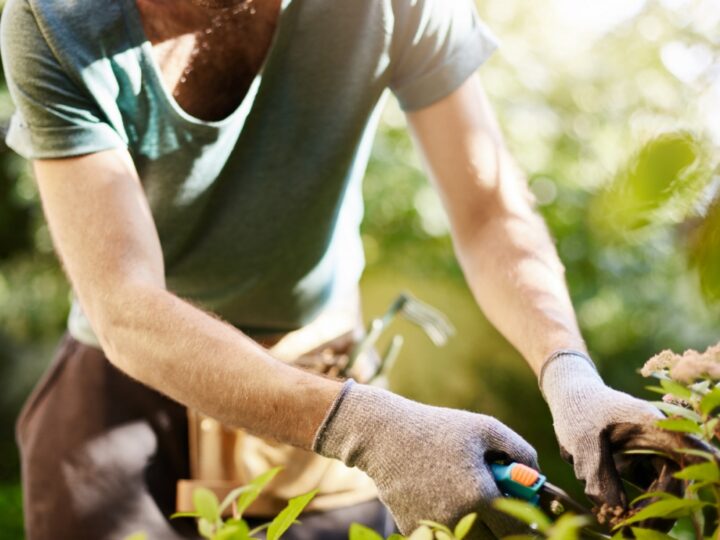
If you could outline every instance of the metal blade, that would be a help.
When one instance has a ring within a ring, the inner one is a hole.
[[[541,506],[552,515],[558,515],[565,511],[571,511],[579,515],[587,515],[595,519],[591,512],[581,504],[576,501],[562,489],[546,481],[541,489],[540,496]],[[558,505],[561,505],[561,509]]]

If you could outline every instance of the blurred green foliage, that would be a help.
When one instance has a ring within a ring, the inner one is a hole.
[[[694,230],[689,242],[690,259],[698,272],[701,289],[706,298],[713,302],[720,302],[720,196],[711,203],[704,219]]]
[[[609,384],[647,398],[637,370],[645,360],[663,348],[703,348],[718,341],[720,286],[720,216],[718,162],[719,126],[720,89],[717,81],[720,13],[707,1],[625,2],[601,3],[558,1],[529,5],[521,1],[485,0],[479,3],[482,14],[501,39],[501,49],[480,71],[512,150],[527,174],[539,207],[556,239],[583,332],[595,360]],[[420,333],[399,322],[398,327],[409,337],[390,381],[396,390],[420,400],[493,413],[536,445],[545,473],[579,497],[581,489],[568,466],[560,461],[548,413],[528,367],[483,318],[466,287],[454,256],[441,203],[427,182],[407,136],[402,115],[390,101],[366,180],[366,219],[363,227],[368,265],[363,283],[366,316],[381,313],[399,289],[406,288],[449,314],[459,333],[444,350],[434,350]]]
[[[499,52],[480,70],[512,151],[525,171],[567,269],[568,282],[586,340],[608,383],[643,396],[642,380],[635,373],[645,360],[661,349],[703,348],[717,340],[720,293],[720,212],[717,146],[720,141],[719,12],[716,0],[548,0],[532,3],[515,0],[479,0],[480,12],[502,42]],[[560,461],[549,417],[529,368],[483,317],[468,290],[454,255],[441,203],[428,183],[406,132],[404,117],[392,99],[386,109],[365,183],[366,217],[362,230],[368,264],[362,285],[366,319],[383,312],[401,288],[446,311],[459,331],[446,349],[435,349],[418,330],[401,321],[394,324],[408,339],[390,379],[396,391],[428,402],[472,409],[498,416],[537,446],[544,471],[554,482],[579,495],[570,467]],[[27,164],[2,147],[0,151],[0,529],[7,538],[20,538],[18,464],[11,425],[21,402],[48,361],[68,310],[68,286],[57,263]],[[4,86],[0,94],[0,125],[6,125],[12,108]]]
[[[690,133],[670,132],[651,140],[641,148],[637,155],[632,157],[610,184],[596,196],[591,206],[592,226],[598,231],[615,237],[621,241],[627,241],[651,228],[680,222],[686,219],[693,204],[712,179],[708,156],[700,141]]]

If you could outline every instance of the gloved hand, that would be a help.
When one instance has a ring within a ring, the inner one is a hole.
[[[494,418],[465,411],[423,405],[379,388],[361,385],[349,380],[345,384],[316,435],[313,450],[325,456],[339,459],[349,466],[357,466],[371,477],[378,487],[380,499],[389,509],[403,534],[407,534],[416,528],[419,519],[430,519],[452,527],[467,513],[478,512],[478,518],[469,538],[489,539],[523,531],[525,526],[490,507],[492,500],[501,496],[489,467],[489,460],[504,457],[538,468],[536,452],[525,440]]]
[[[665,417],[660,411],[646,402],[610,388],[603,382],[590,358],[581,353],[568,352],[554,355],[543,366],[540,376],[540,387],[552,413],[555,430],[563,457],[573,463],[576,476],[585,483],[585,494],[599,506],[605,503],[611,506],[627,506],[627,501],[614,458],[621,462],[620,451],[632,448],[653,448],[659,450],[670,443],[670,435],[655,426],[656,421]]]

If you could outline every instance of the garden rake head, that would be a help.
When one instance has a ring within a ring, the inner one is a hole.
[[[364,338],[355,345],[350,353],[348,361],[342,373],[345,377],[349,371],[360,357],[368,353],[376,343],[381,334],[385,331],[397,315],[420,327],[434,344],[439,347],[445,345],[449,337],[455,333],[454,328],[443,313],[419,300],[408,293],[404,292],[395,299],[385,314],[372,320]],[[391,368],[403,344],[403,338],[399,335],[395,335],[382,357],[375,372],[368,382],[372,381]]]

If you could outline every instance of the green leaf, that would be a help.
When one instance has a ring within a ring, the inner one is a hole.
[[[253,537],[258,533],[268,528],[271,522],[267,522],[269,523],[262,524],[254,528],[249,532],[249,537]]]
[[[518,499],[506,498],[498,498],[493,501],[493,507],[531,526],[535,526],[538,531],[543,532],[547,531],[551,524],[550,519],[539,509],[530,503]]]
[[[575,515],[571,513],[566,513],[559,518],[548,531],[547,536],[548,540],[576,540],[579,536],[580,529],[590,523],[590,519],[585,516]]]
[[[277,474],[281,471],[282,467],[276,467],[262,474],[254,479],[246,486],[247,490],[241,493],[237,500],[236,509],[238,516],[242,516],[244,512],[257,498],[261,492],[274,478]]]
[[[711,414],[717,407],[720,407],[720,388],[714,388],[702,397],[699,406],[699,408],[702,414],[707,415]]]
[[[674,499],[678,498],[673,495],[666,492],[658,491],[648,492],[644,493],[633,499],[630,505],[634,505],[638,502],[647,499],[651,498],[666,499]]]
[[[128,535],[124,540],[148,540],[148,539],[147,535],[143,532],[137,532],[133,534],[132,533],[129,537]]]
[[[697,540],[694,523],[692,517],[688,516],[677,519],[668,534],[674,538],[680,540]],[[714,540],[718,540],[716,536]]]
[[[215,534],[212,540],[249,540],[251,535],[250,534],[249,528],[246,522],[242,520],[236,520],[232,522],[226,522],[220,531]]]
[[[408,538],[408,540],[433,540],[433,534],[430,528],[423,525],[414,530]]]
[[[702,489],[706,487],[711,486],[717,482],[710,480],[712,481],[696,481],[686,487],[686,496],[690,493],[696,493]]]
[[[631,529],[633,533],[636,540],[676,540],[673,537],[655,530],[643,528],[632,527]]]
[[[442,530],[436,530],[435,533],[435,540],[455,540],[453,536]]]
[[[228,493],[220,505],[219,510],[221,517],[225,511],[234,501],[238,499],[241,494],[248,491],[253,488],[249,486],[242,486],[232,490],[230,493]]]
[[[685,480],[704,481],[720,481],[720,470],[717,463],[714,460],[702,463],[688,466],[673,475],[674,477]]]
[[[358,523],[352,523],[349,530],[349,540],[384,540],[377,532],[370,528]]]
[[[502,540],[537,540],[538,537],[528,534],[519,534],[517,535],[511,535],[502,537]]]
[[[389,540],[407,540],[406,537],[402,536],[402,535],[397,533],[393,533],[386,539]]]
[[[170,519],[183,518],[197,518],[201,515],[197,512],[176,512],[170,516]]]
[[[198,521],[198,533],[205,538],[212,539],[215,531],[215,527],[213,523],[204,518],[200,518]]]
[[[195,510],[201,518],[203,518],[212,524],[216,523],[220,517],[218,500],[216,495],[211,491],[209,489],[200,487],[193,490],[192,499]]]
[[[462,540],[468,534],[476,520],[478,514],[472,513],[465,516],[460,520],[456,526],[454,531],[454,535],[458,540]]]
[[[664,518],[671,519],[687,515],[707,505],[707,504],[700,501],[674,498],[664,499],[650,504],[634,515],[620,523],[615,528],[621,527],[651,518]]]
[[[244,520],[240,518],[231,518],[226,521],[225,522],[226,525],[232,525],[247,526],[247,522]]]
[[[258,476],[249,483],[246,487],[251,487],[261,491],[267,486],[282,469],[282,466],[277,467],[273,468]]]
[[[665,379],[661,379],[660,383],[662,387],[667,393],[684,400],[688,400],[692,398],[692,392],[688,388],[677,382],[671,380]]]
[[[702,430],[696,423],[689,419],[685,418],[669,418],[657,421],[656,425],[661,428],[670,431],[688,433],[699,435],[702,435]]]
[[[645,389],[652,392],[660,394],[665,395],[666,393],[665,389],[660,386],[645,386]]]
[[[318,490],[314,490],[306,494],[290,499],[287,506],[274,518],[268,528],[266,540],[278,540],[295,521],[296,519],[315,496]]]
[[[651,404],[669,416],[680,416],[691,420],[699,424],[702,420],[701,416],[689,408],[661,401],[652,401]]]
[[[418,523],[420,525],[425,525],[435,530],[442,531],[451,536],[452,536],[452,531],[446,526],[437,522],[430,520],[419,520]]]

